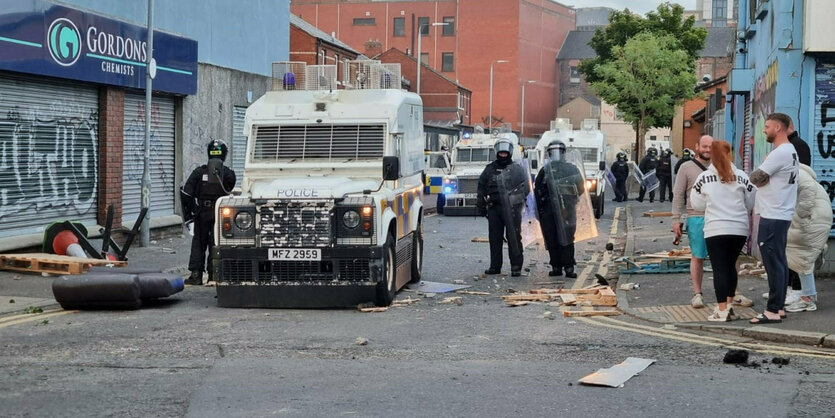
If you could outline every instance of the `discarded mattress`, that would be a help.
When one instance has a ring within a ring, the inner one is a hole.
[[[80,275],[72,275],[60,276],[53,281],[52,288],[55,299],[64,309],[78,309],[82,310],[103,309],[137,309],[141,307],[143,300],[147,300],[170,296],[183,290],[184,286],[183,278],[177,275],[159,272],[142,272],[142,273],[95,271]]]

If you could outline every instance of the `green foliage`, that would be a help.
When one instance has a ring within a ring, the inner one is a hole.
[[[28,307],[24,309],[23,313],[26,314],[30,314],[41,313],[43,312],[42,308],[33,306],[28,306]]]

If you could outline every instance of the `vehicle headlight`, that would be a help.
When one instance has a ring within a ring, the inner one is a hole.
[[[592,190],[596,185],[596,180],[592,179],[588,179],[590,180],[586,180],[585,185],[586,186],[586,190]]]
[[[351,229],[355,228],[359,225],[360,221],[360,215],[357,211],[353,210],[349,210],[344,213],[343,218],[343,223],[347,228]]]
[[[245,211],[241,211],[236,214],[235,219],[235,223],[238,228],[242,230],[246,230],[253,226],[253,217],[249,212]]]

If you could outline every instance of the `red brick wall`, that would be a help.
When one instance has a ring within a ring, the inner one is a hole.
[[[122,225],[122,194],[124,111],[124,90],[111,87],[101,87],[99,95],[99,185],[97,211],[97,219],[100,225],[104,225],[106,221],[107,207],[112,204],[114,208],[114,228]]]
[[[693,120],[693,113],[705,107],[706,105],[706,100],[700,99],[692,99],[684,103],[683,121],[690,121],[692,126],[683,128],[682,147],[694,150],[698,140],[702,135],[703,124]],[[723,82],[702,91],[703,96],[706,98],[720,89],[726,93],[726,83]],[[724,100],[721,105],[724,107]]]

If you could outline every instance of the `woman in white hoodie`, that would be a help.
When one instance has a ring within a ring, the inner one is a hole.
[[[711,149],[711,166],[698,177],[690,192],[690,201],[694,210],[704,211],[704,233],[707,249],[714,275],[714,287],[718,305],[715,311],[707,319],[722,322],[731,320],[733,315],[731,306],[738,280],[736,262],[749,234],[749,212],[754,207],[756,189],[744,172],[736,168],[731,161],[731,147],[727,141],[714,140]]]

